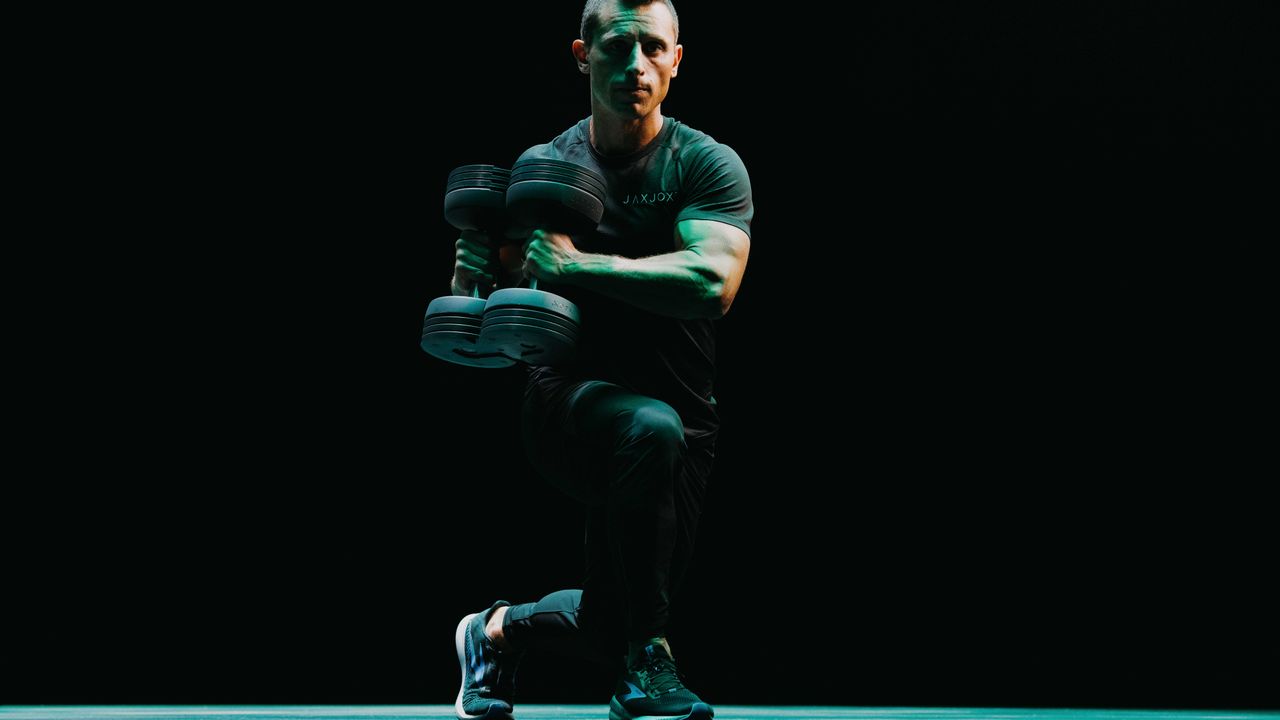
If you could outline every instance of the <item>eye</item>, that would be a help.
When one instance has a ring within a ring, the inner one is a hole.
[[[655,43],[649,43],[646,47],[646,52],[650,54],[659,54],[663,50],[663,46],[659,43],[653,42]]]

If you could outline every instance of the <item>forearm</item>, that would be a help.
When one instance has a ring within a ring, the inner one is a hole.
[[[687,249],[641,259],[579,252],[566,266],[560,280],[627,303],[656,314],[685,319],[720,317],[723,313],[724,280],[700,254],[692,250]]]

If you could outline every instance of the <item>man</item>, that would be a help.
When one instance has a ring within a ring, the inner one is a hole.
[[[661,105],[682,59],[676,10],[669,0],[588,0],[572,51],[590,86],[591,115],[548,143],[532,147],[520,157],[566,160],[588,167],[607,179],[605,215],[595,231],[571,237],[546,228],[531,230],[521,260],[509,251],[498,264],[487,261],[489,238],[465,232],[459,242],[452,291],[468,296],[477,282],[492,283],[504,270],[521,272],[578,305],[583,323],[575,361],[570,367],[531,367],[521,417],[525,444],[532,466],[558,489],[587,505],[586,570],[582,590],[560,590],[532,603],[512,606],[505,600],[461,620],[454,638],[464,677],[455,707],[459,718],[511,719],[515,669],[525,649],[539,647],[591,658],[617,668],[619,683],[610,704],[610,719],[657,718],[705,720],[713,709],[680,682],[666,633],[672,603],[690,560],[718,426],[712,389],[715,355],[713,322],[730,308],[746,268],[753,208],[747,171],[735,151],[661,113]]]

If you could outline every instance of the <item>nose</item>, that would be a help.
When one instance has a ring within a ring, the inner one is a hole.
[[[637,42],[632,45],[628,55],[625,70],[627,77],[630,79],[636,78],[643,75],[645,71],[644,66],[644,56],[641,43]]]

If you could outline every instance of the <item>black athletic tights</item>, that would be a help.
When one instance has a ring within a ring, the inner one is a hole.
[[[588,658],[604,664],[615,665],[626,652],[627,641],[665,635],[672,599],[679,589],[692,554],[698,519],[715,451],[711,442],[687,445],[680,416],[666,403],[605,382],[568,379],[549,374],[536,375],[527,386],[521,420],[525,447],[534,468],[562,492],[587,505],[586,565],[582,588],[554,591],[536,602],[512,606],[503,620],[504,635],[514,649],[536,647]]]

